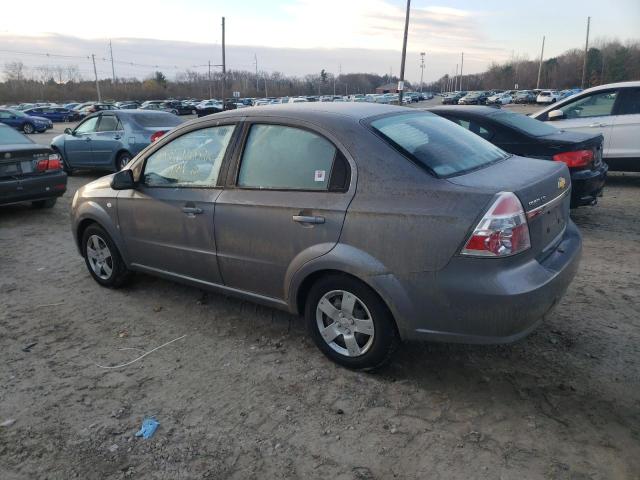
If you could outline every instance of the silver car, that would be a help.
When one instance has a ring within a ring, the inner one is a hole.
[[[185,123],[142,151],[121,171],[89,183],[77,191],[72,203],[72,231],[92,278],[105,287],[120,287],[134,270],[255,301],[305,316],[313,340],[328,357],[349,368],[370,369],[383,365],[401,339],[478,343],[512,342],[528,334],[560,299],[578,268],[582,237],[569,217],[570,177],[565,164],[512,156],[456,124],[427,112],[371,103],[304,103],[223,112]]]

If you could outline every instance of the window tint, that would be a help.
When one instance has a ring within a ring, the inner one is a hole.
[[[90,133],[95,131],[99,117],[92,117],[81,124],[76,128],[75,133],[79,134],[86,133]]]
[[[619,115],[640,114],[640,88],[625,88],[620,91],[620,95],[621,97],[618,103],[617,112],[615,112]]]
[[[582,118],[600,116],[606,116],[611,115],[614,103],[617,95],[617,91],[607,91],[593,94],[576,100],[559,108],[564,114],[565,118],[569,119],[574,118]]]
[[[102,132],[107,132],[114,131],[118,130],[118,119],[113,115],[103,115],[98,127],[97,131]]]
[[[177,117],[173,115],[161,113],[162,114],[146,113],[142,113],[140,114],[136,114],[131,116],[134,122],[143,127],[173,127],[179,125],[182,121]]]
[[[4,119],[8,119],[11,118],[11,113],[7,111],[0,111],[0,118]]]
[[[397,114],[387,116],[371,122],[371,126],[377,131],[393,146],[416,162],[427,167],[440,176],[450,176],[480,167],[487,164],[508,157],[507,153],[476,135],[465,129],[458,127],[448,120],[426,112],[419,113]]]
[[[515,129],[532,136],[539,137],[553,134],[559,132],[556,128],[550,125],[522,114],[504,111],[500,111],[491,115],[491,118],[497,122]]]
[[[154,153],[147,159],[144,172],[144,183],[149,186],[162,187],[187,187],[191,186],[212,187],[216,185],[219,171],[227,147],[234,129],[234,125],[227,125],[198,130],[187,133],[173,140]]]
[[[489,139],[493,136],[493,132],[483,127],[473,120],[453,119],[454,123],[456,123],[466,129],[485,139]]]
[[[271,189],[321,190],[327,189],[336,149],[329,141],[318,135],[302,129],[276,125],[253,125],[246,142],[237,184],[244,187]]]

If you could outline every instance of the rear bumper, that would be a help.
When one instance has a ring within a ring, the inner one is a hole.
[[[34,201],[58,197],[63,195],[66,191],[67,175],[62,171],[33,176],[27,176],[0,180],[0,205],[4,205],[28,201]]]
[[[572,191],[571,206],[575,207],[587,205],[592,205],[596,203],[598,197],[602,196],[608,170],[607,164],[603,162],[600,168],[596,170],[582,170],[571,172]]]
[[[570,221],[558,244],[541,258],[533,258],[523,263],[515,258],[501,260],[454,257],[448,266],[438,272],[425,272],[398,279],[405,293],[400,301],[388,301],[397,321],[403,339],[485,344],[511,343],[529,334],[558,302],[577,272],[582,248],[581,236],[574,223]]]

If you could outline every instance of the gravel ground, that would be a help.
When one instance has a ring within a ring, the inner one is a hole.
[[[73,176],[68,191],[52,210],[34,210],[26,206],[0,207],[0,479],[265,479],[278,478],[385,479],[393,478],[556,479],[640,479],[640,293],[640,175],[612,174],[600,205],[572,213],[584,236],[584,254],[580,271],[560,305],[534,334],[512,346],[477,346],[428,344],[404,344],[389,366],[377,374],[352,373],[327,361],[306,336],[301,320],[278,311],[139,274],[122,290],[102,289],[91,279],[72,241],[67,214],[73,191],[96,176]],[[152,439],[144,440],[134,436],[146,415],[155,415],[161,425]],[[157,346],[184,337],[125,368],[108,370],[96,366],[124,363]]]

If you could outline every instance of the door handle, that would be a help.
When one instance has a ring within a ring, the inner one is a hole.
[[[196,207],[186,207],[186,206],[182,208],[182,211],[187,214],[190,215],[202,214],[203,213],[203,209]]]
[[[593,128],[605,127],[606,125],[603,123],[594,123],[589,125],[588,126],[588,127]]]
[[[321,216],[312,216],[298,215],[294,215],[292,218],[294,222],[306,224],[324,224],[325,222],[325,218]]]

